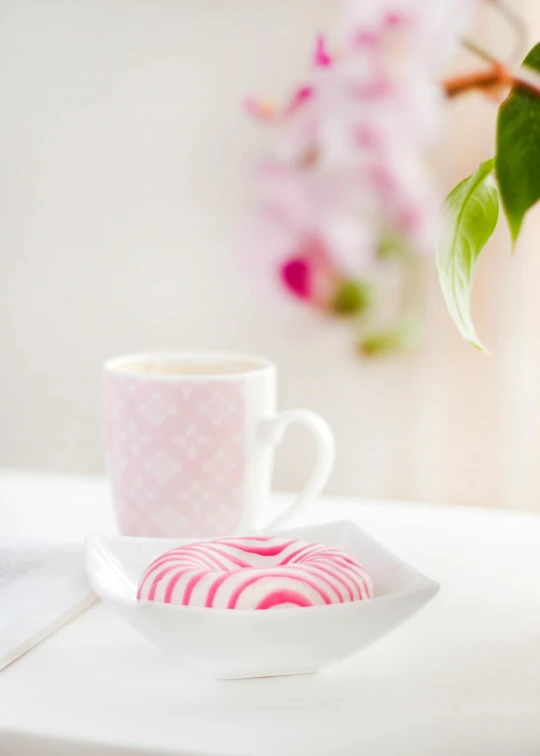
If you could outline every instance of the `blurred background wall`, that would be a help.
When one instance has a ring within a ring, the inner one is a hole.
[[[429,261],[425,336],[419,350],[373,363],[355,356],[347,330],[277,298],[245,273],[234,239],[249,196],[244,180],[246,164],[264,139],[239,106],[247,93],[281,96],[306,68],[315,31],[331,26],[340,3],[332,0],[0,0],[0,317],[1,371],[0,396],[0,465],[95,473],[103,470],[100,413],[100,363],[115,353],[153,349],[227,348],[259,352],[273,357],[281,367],[280,406],[304,406],[324,414],[334,428],[338,446],[337,466],[329,487],[332,492],[498,506],[540,507],[540,257],[538,247],[539,214],[532,214],[512,260],[505,230],[494,239],[481,266],[474,308],[479,331],[495,355],[489,359],[462,343],[451,325],[436,287],[433,262]],[[495,106],[473,95],[449,106],[450,122],[435,163],[445,191],[492,153]],[[299,488],[310,464],[312,449],[300,431],[291,433],[279,455],[276,483],[281,488]],[[476,31],[489,46],[512,47],[503,23],[483,8]],[[531,44],[540,38],[540,9],[536,0],[514,3],[527,19]]]

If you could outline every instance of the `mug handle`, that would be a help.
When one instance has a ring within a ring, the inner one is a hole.
[[[303,425],[312,433],[316,443],[316,460],[314,469],[304,488],[290,506],[282,513],[258,530],[263,533],[280,527],[300,510],[305,505],[317,497],[325,486],[334,465],[334,439],[331,429],[325,420],[316,413],[305,410],[290,410],[280,412],[273,416],[260,421],[258,429],[259,438],[262,443],[275,446],[281,442],[289,425],[296,423]]]

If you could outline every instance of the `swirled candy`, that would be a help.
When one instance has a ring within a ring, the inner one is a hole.
[[[290,607],[308,607],[370,599],[373,595],[373,586],[370,576],[357,561],[338,548],[277,537],[254,536],[237,538],[224,538],[187,544],[174,549],[155,559],[143,573],[136,596],[140,600],[154,601],[185,606],[227,609],[260,610]]]

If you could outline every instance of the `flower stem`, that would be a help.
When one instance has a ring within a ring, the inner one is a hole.
[[[403,247],[394,259],[400,265],[403,274],[401,294],[401,304],[400,311],[395,320],[384,328],[366,329],[361,321],[358,335],[357,346],[358,351],[366,357],[381,356],[398,350],[412,347],[418,341],[424,304],[423,292],[425,287],[424,274],[424,266],[416,255]]]
[[[495,63],[498,59],[495,57],[486,49],[467,37],[461,38],[461,46],[468,50],[478,57],[490,63]]]
[[[487,0],[506,20],[513,30],[515,38],[515,43],[510,62],[517,64],[525,52],[527,45],[527,27],[521,15],[514,10],[510,3],[503,0]]]

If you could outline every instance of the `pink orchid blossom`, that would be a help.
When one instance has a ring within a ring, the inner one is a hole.
[[[244,229],[243,248],[252,253],[247,260],[253,271],[266,282],[280,283],[288,292],[297,298],[323,309],[328,309],[338,276],[335,265],[323,240],[316,236],[310,236],[306,230],[292,225],[285,224],[279,212],[273,213],[270,207],[253,215]],[[256,269],[252,266],[255,259],[257,263]]]
[[[363,174],[354,168],[340,171],[306,171],[299,167],[273,160],[257,166],[255,178],[259,191],[259,207],[246,227],[243,247],[252,251],[265,263],[266,275],[277,276],[295,296],[326,306],[337,281],[345,276],[368,270],[373,261],[374,240],[371,236],[371,226],[365,222],[365,210],[369,203],[368,188],[363,182]]]
[[[407,59],[419,61],[430,69],[437,68],[454,52],[458,41],[469,25],[476,0],[379,0],[379,2],[367,2],[363,0],[347,0],[340,24],[341,37],[349,44],[361,46],[371,45],[380,49],[390,47],[402,61]]]
[[[257,179],[260,192],[261,206],[282,230],[286,229],[297,242],[297,246],[302,246],[305,239],[317,239],[321,248],[325,248],[334,259],[336,268],[349,273],[364,271],[373,261],[374,240],[370,231],[370,224],[366,224],[365,214],[370,206],[373,217],[377,209],[373,202],[374,198],[365,179],[365,172],[353,167],[337,170],[308,170],[274,161],[258,166]]]
[[[275,128],[274,155],[264,160],[256,172],[259,206],[252,225],[261,232],[251,237],[255,255],[265,250],[285,287],[297,297],[319,303],[327,296],[329,283],[351,275],[362,276],[377,260],[377,252],[388,238],[400,238],[414,253],[432,249],[438,218],[438,193],[425,163],[425,154],[440,132],[443,96],[437,82],[437,68],[451,50],[467,19],[472,0],[352,0],[344,15],[336,53],[330,53],[321,35],[316,40],[312,70],[283,108],[277,109],[255,100],[247,104],[249,111]]]

